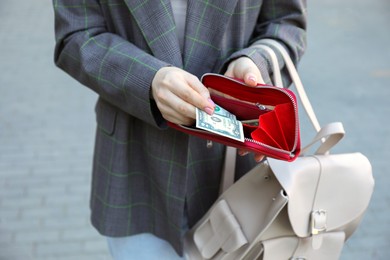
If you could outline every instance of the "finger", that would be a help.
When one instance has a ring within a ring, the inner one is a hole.
[[[224,75],[230,77],[235,77],[234,72],[234,61],[230,63]]]
[[[182,88],[183,92],[181,93],[181,97],[188,102],[194,106],[199,108],[203,110],[210,115],[213,114],[215,108],[215,104],[211,99],[209,90],[194,76],[192,76],[188,78],[187,82],[190,88]]]
[[[174,120],[179,120],[183,121],[183,119],[187,118],[191,118],[195,119],[196,117],[195,111],[195,107],[183,100],[174,93],[165,90],[161,90],[158,95],[158,99],[156,101],[158,107],[160,111],[165,119],[172,122]]]
[[[189,75],[187,79],[187,82],[192,89],[196,91],[200,95],[206,99],[210,98],[210,94],[208,90],[201,82],[196,76],[190,75]]]
[[[259,70],[256,65],[252,62],[252,64],[247,67],[245,72],[244,81],[246,84],[252,87],[254,87],[258,85],[259,84],[264,84],[264,81]]]
[[[164,106],[164,107],[160,109],[161,112],[164,118],[165,119],[173,123],[184,125],[191,125],[194,123],[195,119],[196,118],[186,116],[186,115],[179,113],[178,114],[178,110],[168,106]]]
[[[189,120],[196,119],[196,111],[195,107],[191,104],[177,97],[176,98],[175,97],[176,101],[172,103],[170,107],[167,107],[167,113],[169,112],[172,116],[183,122],[188,122]]]
[[[240,156],[244,156],[248,154],[250,152],[244,149],[240,149],[239,148],[238,153]]]
[[[159,109],[168,121],[178,117],[176,113],[181,115],[181,117],[190,118],[195,118],[195,106],[206,111],[207,113],[212,114],[214,110],[215,104],[211,101],[209,92],[200,82],[195,76],[178,68],[170,67],[164,67],[157,71],[152,83],[152,94],[153,98],[156,102]],[[175,112],[171,111],[172,108]],[[174,114],[177,116],[172,116]]]
[[[252,87],[255,87],[257,85],[258,81],[258,80],[255,74],[251,72],[249,72],[245,74],[244,81],[246,84]]]
[[[254,154],[254,158],[256,162],[260,162],[266,157],[263,154],[255,153]],[[243,149],[239,149],[238,152],[239,155],[241,156],[245,156],[250,152],[247,150]]]
[[[243,79],[244,83],[252,87],[254,87],[258,84],[264,84],[264,81],[258,68],[256,64],[250,58],[246,57],[240,57],[230,63],[225,74],[227,76]]]
[[[263,154],[255,153],[254,156],[255,161],[257,162],[261,162],[265,157]]]

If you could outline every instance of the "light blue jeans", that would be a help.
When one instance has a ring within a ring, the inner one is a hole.
[[[141,234],[125,237],[115,238],[107,237],[108,246],[111,254],[114,260],[181,260],[185,260],[185,257],[180,257],[173,248],[168,242],[148,233]]]

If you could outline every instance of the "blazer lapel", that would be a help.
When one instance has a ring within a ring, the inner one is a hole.
[[[186,27],[184,49],[184,69],[199,76],[206,72],[210,72],[216,63],[216,60],[220,58],[220,52],[224,35],[230,19],[235,9],[238,0],[212,0],[188,0]]]
[[[151,0],[147,1],[141,0],[125,0],[126,4],[137,23],[142,32],[143,36],[145,39],[154,56],[177,67],[182,67],[182,60],[180,48],[176,33],[176,28],[170,0]]]

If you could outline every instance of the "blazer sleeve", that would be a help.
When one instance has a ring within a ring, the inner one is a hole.
[[[94,91],[102,98],[123,111],[151,124],[157,126],[164,122],[154,102],[150,98],[150,88],[154,75],[162,67],[169,65],[159,60],[117,35],[107,31],[104,18],[98,0],[57,0],[53,2],[55,17],[55,27],[56,45],[54,58],[56,65],[81,83]]]
[[[223,68],[226,68],[230,61],[242,56],[246,56],[252,59],[258,67],[266,83],[271,83],[270,76],[273,73],[269,55],[261,49],[254,47],[258,40],[269,38],[276,40],[283,44],[289,52],[294,63],[297,64],[304,53],[306,46],[306,0],[264,0],[258,18],[253,34],[248,47],[233,53],[226,61]],[[284,68],[284,61],[280,54],[276,52],[281,69],[284,85],[287,86],[291,84],[291,80],[287,72]]]

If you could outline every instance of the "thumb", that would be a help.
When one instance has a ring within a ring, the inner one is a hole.
[[[256,67],[256,69],[255,71],[251,70],[245,73],[244,80],[245,84],[250,85],[248,86],[254,87],[258,85],[256,84],[265,84],[263,77],[262,77],[260,72]]]
[[[245,84],[250,85],[248,86],[255,87],[258,83],[258,79],[254,73],[250,72],[249,72],[245,74],[244,79]]]

